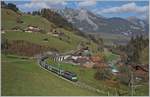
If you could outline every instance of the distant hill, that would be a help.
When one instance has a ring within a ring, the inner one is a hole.
[[[141,26],[144,30],[144,31],[148,33],[149,31],[149,22],[147,20],[143,20],[138,18],[134,16],[131,16],[127,18],[127,20],[133,23],[133,24]]]
[[[84,32],[91,32],[104,33],[108,33],[121,34],[125,36],[132,36],[141,34],[145,34],[146,33],[144,28],[125,19],[116,17],[112,18],[107,18],[93,14],[93,13],[88,11],[84,9],[74,9],[67,8],[59,10],[54,10],[60,14],[76,27],[80,30]]]

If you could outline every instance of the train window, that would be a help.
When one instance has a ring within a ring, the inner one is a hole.
[[[77,76],[75,75],[77,74],[67,71],[65,72],[64,73],[64,74],[73,76]]]

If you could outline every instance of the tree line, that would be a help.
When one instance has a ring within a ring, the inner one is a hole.
[[[7,8],[12,10],[16,12],[20,10],[19,9],[15,4],[11,3],[6,4],[4,1],[1,1],[1,8]]]
[[[149,55],[148,56],[149,52],[149,39],[143,36],[143,35],[139,35],[141,36],[132,37],[130,41],[129,41],[127,45],[124,46],[120,45],[115,48],[120,51],[125,53],[127,57],[125,59],[124,57],[124,62],[126,62],[128,64],[148,64],[149,59],[148,61]]]
[[[3,37],[2,38],[2,45],[1,43],[2,52],[6,54],[14,54],[24,56],[33,56],[40,53],[47,51],[58,51],[57,49],[48,47],[49,46],[44,45],[40,45],[32,43],[27,41],[21,40],[16,40],[10,41],[7,39]]]
[[[66,29],[67,30],[77,32],[75,33],[79,34],[79,32],[82,32],[76,28],[64,18],[59,14],[56,12],[50,9],[44,8],[43,9],[36,11],[31,12],[27,12],[28,14],[37,15],[41,16],[45,18],[49,21],[54,23],[57,27]],[[82,35],[84,36],[83,33]]]

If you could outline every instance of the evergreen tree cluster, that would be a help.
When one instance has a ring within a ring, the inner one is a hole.
[[[4,1],[1,1],[1,8],[7,8],[12,10],[16,12],[19,11],[19,10],[15,4],[11,3],[6,4]]]
[[[132,37],[130,42],[128,44],[126,48],[126,51],[130,60],[132,61],[130,62],[137,63],[142,63],[142,59],[140,62],[140,58],[145,55],[142,54],[142,52],[145,48],[149,46],[149,42],[148,38],[144,38],[143,36],[138,36],[135,38]],[[144,52],[148,54],[150,52]]]
[[[28,12],[28,14],[37,15],[41,16],[45,18],[49,21],[54,23],[57,27],[67,29],[65,30],[74,31],[79,31],[75,28],[74,28],[72,24],[70,23],[59,14],[50,9],[42,8],[44,9],[42,9],[38,11]]]
[[[128,44],[125,46],[118,46],[118,48],[122,51],[123,51],[127,54],[127,58],[126,63],[128,64],[132,64],[130,63],[135,64],[148,64],[148,60],[149,56],[148,57],[149,51],[149,39],[144,37],[144,36],[141,35],[141,36],[132,37]]]

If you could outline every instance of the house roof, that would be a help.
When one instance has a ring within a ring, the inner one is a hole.
[[[112,69],[112,72],[116,73],[119,72],[117,69]]]
[[[132,66],[131,64],[131,67],[135,70],[140,70],[145,72],[149,72],[150,71],[146,68],[145,67],[145,66],[136,65]]]

